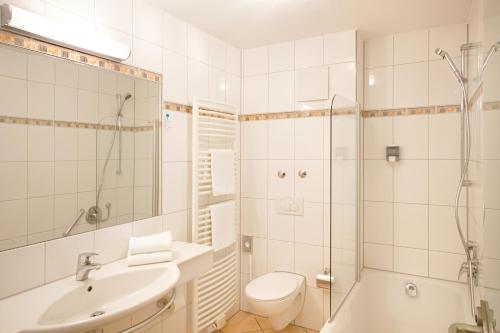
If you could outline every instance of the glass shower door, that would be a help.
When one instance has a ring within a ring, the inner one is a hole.
[[[330,232],[329,264],[330,274],[332,282],[330,290],[330,316],[333,316],[358,279],[359,267],[358,207],[359,159],[358,143],[360,107],[358,103],[349,101],[341,96],[337,95],[328,114],[325,118],[325,127],[330,139],[328,144],[330,157],[325,168],[329,176],[329,198],[325,215],[328,220]]]

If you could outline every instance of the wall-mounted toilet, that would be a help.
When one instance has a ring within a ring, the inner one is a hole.
[[[296,318],[301,311],[305,300],[306,285],[304,276],[293,273],[285,272],[273,272],[261,276],[253,280],[246,286],[245,291],[247,302],[254,311],[260,315],[268,318],[274,330],[280,330],[284,328]]]

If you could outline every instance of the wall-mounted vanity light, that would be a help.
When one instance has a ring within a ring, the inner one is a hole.
[[[129,58],[131,50],[128,46],[119,42],[106,38],[92,32],[90,27],[87,29],[78,28],[70,26],[33,13],[29,11],[7,4],[0,5],[0,27],[5,30],[62,46],[115,61],[123,61]]]

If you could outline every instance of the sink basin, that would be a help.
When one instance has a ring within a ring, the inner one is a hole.
[[[92,272],[89,279],[83,282],[75,281],[74,277],[55,282],[39,289],[56,289],[46,291],[50,300],[33,319],[36,324],[17,332],[22,333],[63,333],[78,330],[92,329],[132,313],[145,305],[155,303],[163,297],[168,300],[172,291],[180,277],[180,272],[175,263],[167,263],[134,267],[129,267],[123,262],[104,266],[100,271]],[[41,298],[32,298],[31,302],[35,301]],[[53,292],[58,293],[56,298]],[[59,284],[59,288],[53,287]],[[39,297],[43,297],[43,295],[34,296]]]

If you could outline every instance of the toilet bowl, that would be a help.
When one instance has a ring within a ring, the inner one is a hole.
[[[301,310],[305,299],[305,280],[304,276],[288,272],[273,272],[261,276],[253,280],[246,286],[245,291],[247,302],[253,310],[260,315],[268,318],[274,330],[280,330],[284,328],[297,317]]]

